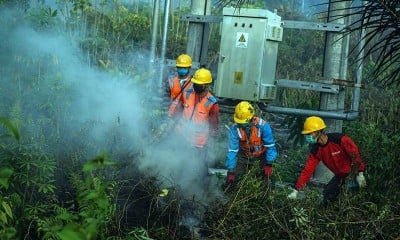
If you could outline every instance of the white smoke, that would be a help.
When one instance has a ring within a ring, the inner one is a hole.
[[[199,158],[197,150],[179,139],[170,138],[164,142],[152,142],[151,137],[153,127],[158,125],[161,120],[156,118],[150,120],[145,118],[149,112],[155,110],[161,106],[145,103],[146,99],[156,93],[147,85],[135,83],[132,78],[120,72],[112,73],[89,66],[83,59],[83,54],[77,42],[72,38],[58,30],[54,32],[40,31],[18,21],[18,13],[14,13],[8,9],[0,10],[0,25],[5,26],[0,32],[0,37],[2,42],[0,62],[0,81],[1,85],[0,92],[2,96],[10,95],[10,88],[21,92],[12,96],[22,98],[22,122],[27,128],[28,122],[33,123],[22,137],[29,138],[35,142],[39,142],[42,134],[35,131],[35,123],[41,122],[44,118],[59,124],[50,124],[46,127],[49,132],[61,132],[59,137],[64,139],[65,151],[69,149],[69,145],[92,146],[95,150],[88,150],[92,157],[99,153],[94,151],[102,149],[110,151],[112,144],[117,144],[122,150],[142,152],[140,156],[134,160],[142,170],[152,174],[157,174],[164,187],[177,186],[188,196],[195,195],[204,198],[208,182],[207,177],[207,164]],[[142,62],[150,54],[141,49],[128,54],[133,65],[138,61]],[[3,102],[1,114],[13,118],[12,109]],[[216,158],[213,149],[209,149],[208,165],[214,164]],[[36,106],[50,106],[53,111],[48,112]],[[16,99],[10,98],[9,106],[15,105]],[[51,140],[51,136],[45,136],[47,140]],[[56,144],[47,141],[48,145]]]

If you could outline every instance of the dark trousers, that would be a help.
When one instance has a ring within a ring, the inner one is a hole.
[[[256,164],[263,165],[262,164],[265,160],[265,156],[263,155],[256,157],[248,157],[242,153],[240,151],[237,157],[237,162],[235,170],[235,174],[239,176],[242,175],[243,175],[248,172],[253,165]],[[261,166],[261,167],[262,168],[264,166]]]
[[[345,178],[337,177],[339,176],[335,176],[327,183],[329,184],[325,185],[323,192],[323,204],[325,207],[327,206],[329,202],[335,201],[340,193],[342,185],[345,183]]]

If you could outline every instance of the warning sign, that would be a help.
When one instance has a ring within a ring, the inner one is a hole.
[[[236,47],[239,48],[247,48],[248,38],[248,33],[241,32],[237,32],[236,41]]]

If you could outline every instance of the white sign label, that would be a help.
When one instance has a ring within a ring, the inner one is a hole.
[[[248,38],[248,33],[241,32],[237,32],[236,41],[236,47],[239,48],[247,48]]]

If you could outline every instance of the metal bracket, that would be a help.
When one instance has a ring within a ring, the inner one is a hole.
[[[326,23],[318,22],[297,21],[289,20],[285,20],[283,21],[282,22],[282,27],[284,28],[301,29],[316,30],[325,31],[336,32],[340,32],[347,26],[344,24]]]
[[[316,30],[324,31],[339,32],[343,31],[343,29],[347,26],[344,24],[329,23],[317,22],[300,21],[288,20],[283,20],[282,22],[282,26],[283,28]],[[185,14],[181,16],[181,20],[184,21],[194,22],[207,23],[218,23],[223,21],[223,16],[201,15],[189,14]]]
[[[187,15],[182,15],[181,18],[182,21],[197,22],[204,23],[221,22],[222,22],[223,19],[222,16],[201,15],[186,14]]]
[[[276,80],[276,86],[280,87],[291,88],[309,90],[322,92],[333,93],[339,93],[340,89],[341,88],[337,85],[322,83],[315,82],[311,82],[296,80],[280,79]]]
[[[331,79],[331,81],[326,83],[336,84],[335,85],[351,87],[360,88],[365,88],[365,84],[358,84],[353,81],[346,80],[340,79]]]

